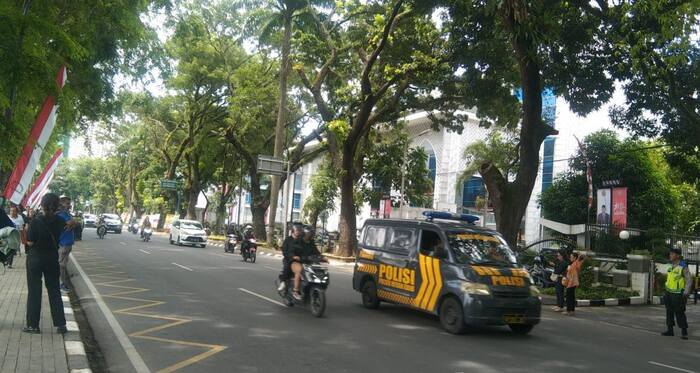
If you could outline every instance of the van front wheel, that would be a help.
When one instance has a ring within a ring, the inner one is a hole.
[[[439,317],[442,327],[448,332],[452,334],[463,334],[466,330],[466,325],[464,322],[464,316],[461,304],[454,297],[448,297],[441,304],[439,312]]]
[[[376,309],[380,306],[380,301],[377,295],[377,290],[374,281],[367,280],[362,287],[362,301],[365,308],[372,309]]]

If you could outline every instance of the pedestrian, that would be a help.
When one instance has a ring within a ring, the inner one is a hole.
[[[566,275],[567,269],[569,263],[566,258],[566,254],[562,249],[557,252],[556,262],[552,263],[554,268],[552,276],[552,279],[555,285],[556,296],[557,302],[555,307],[552,309],[557,312],[561,312],[565,310],[565,287],[563,283],[563,279]]]
[[[566,286],[566,316],[575,316],[576,296],[576,290],[579,285],[579,276],[583,262],[585,258],[584,256],[574,252],[569,255],[570,263],[567,268],[566,274],[562,281],[563,285]]]
[[[47,290],[53,323],[59,333],[66,333],[66,323],[59,285],[60,268],[58,262],[58,237],[67,229],[65,221],[57,215],[59,207],[59,199],[57,195],[52,193],[48,193],[41,199],[42,214],[35,216],[28,229],[28,238],[26,252],[26,264],[28,289],[26,327],[22,330],[27,333],[40,334],[39,326],[42,300],[42,276]]]
[[[21,243],[18,251],[18,255],[21,256],[21,246],[26,242],[25,227],[25,222],[21,214],[19,214],[18,207],[13,204],[10,208],[10,213],[9,217],[20,234],[20,241]],[[14,256],[14,252],[7,258],[8,268],[12,268]]]
[[[60,196],[60,206],[57,215],[62,219],[63,219],[69,229],[64,230],[61,234],[58,241],[59,249],[60,283],[60,288],[62,292],[69,292],[68,282],[67,265],[69,258],[75,239],[75,235],[74,230],[76,221],[70,216],[71,200],[68,196]]]
[[[686,262],[682,260],[682,253],[681,249],[672,247],[669,252],[669,257],[671,264],[667,272],[667,277],[665,286],[664,303],[666,310],[666,320],[667,330],[661,334],[664,336],[674,336],[674,318],[681,330],[681,339],[688,340],[688,325],[685,313],[687,301],[693,285],[693,280]]]

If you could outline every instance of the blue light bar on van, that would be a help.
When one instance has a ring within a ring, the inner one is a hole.
[[[434,219],[449,220],[464,221],[470,224],[472,224],[480,219],[478,216],[467,214],[456,214],[447,212],[435,211],[424,211],[423,214],[430,222]]]

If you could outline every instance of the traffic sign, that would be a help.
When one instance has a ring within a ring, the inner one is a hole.
[[[177,180],[160,180],[160,186],[162,189],[171,190],[175,190],[177,189],[179,184]]]
[[[258,172],[265,174],[280,176],[285,175],[285,163],[283,159],[269,156],[258,155],[257,163]]]

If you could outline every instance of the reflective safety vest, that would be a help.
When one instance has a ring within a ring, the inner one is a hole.
[[[671,293],[682,293],[685,288],[685,278],[683,274],[684,267],[680,265],[669,268],[667,274],[667,278],[665,286],[666,290]]]

